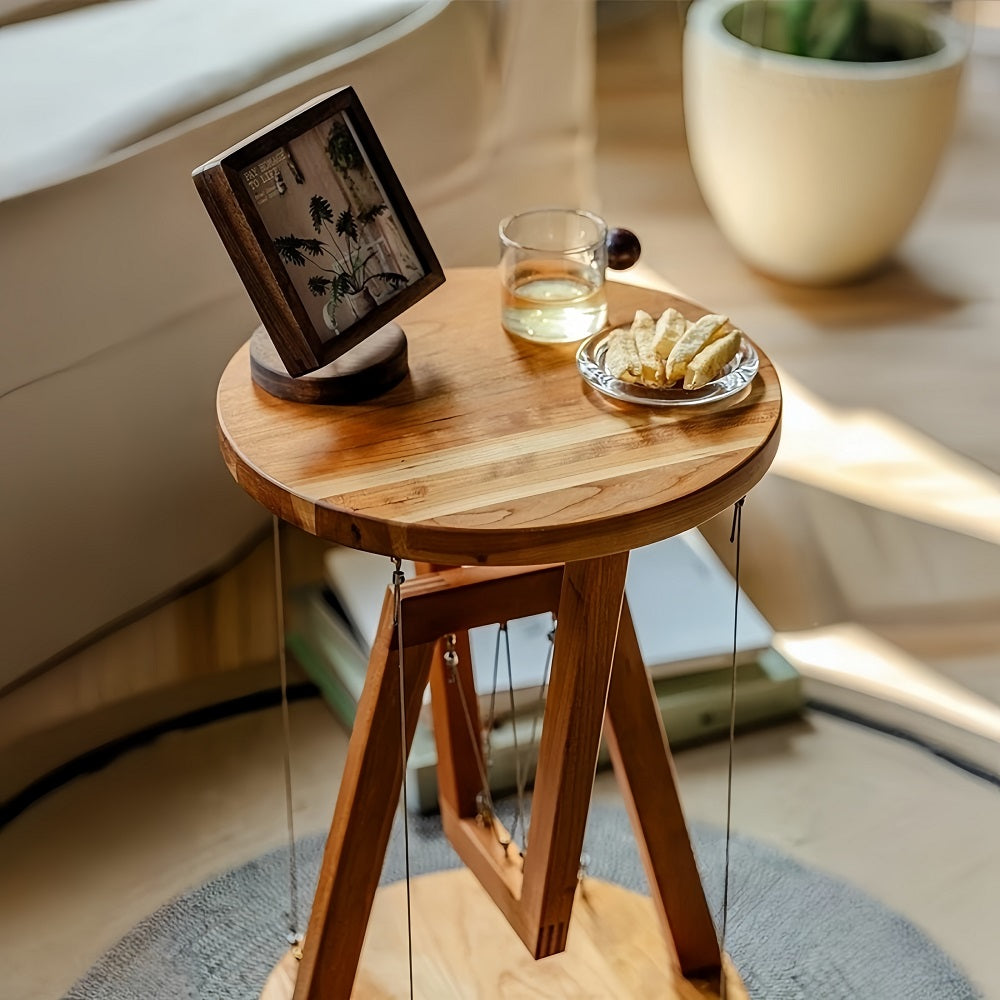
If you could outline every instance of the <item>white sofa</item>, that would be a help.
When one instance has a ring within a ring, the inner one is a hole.
[[[265,523],[262,512],[231,483],[216,450],[213,394],[224,363],[258,323],[192,185],[193,167],[317,94],[354,84],[444,265],[493,262],[496,220],[509,211],[546,202],[592,204],[593,13],[591,0],[336,0],[297,0],[292,5],[250,0],[116,0],[8,24],[0,32],[0,135],[0,276],[4,332],[0,342],[0,429],[3,583],[0,691],[93,634],[217,567]],[[32,15],[31,3],[7,3],[7,21]]]

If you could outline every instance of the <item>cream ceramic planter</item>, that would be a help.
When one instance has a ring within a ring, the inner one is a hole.
[[[692,165],[706,203],[727,239],[750,264],[769,274],[797,283],[830,284],[861,276],[885,258],[901,239],[923,202],[954,124],[961,71],[969,42],[962,28],[943,16],[931,21],[942,45],[934,54],[893,63],[851,63],[791,56],[747,44],[725,29],[722,19],[743,0],[694,0],[688,14],[684,42],[684,94],[686,126]]]

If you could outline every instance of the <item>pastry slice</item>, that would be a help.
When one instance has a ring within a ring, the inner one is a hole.
[[[740,330],[736,329],[706,346],[688,363],[682,387],[687,390],[700,388],[719,376],[739,351],[742,334]]]
[[[644,385],[655,387],[664,385],[663,376],[663,359],[655,352],[655,324],[651,315],[642,310],[637,310],[630,331],[635,343],[641,366],[640,380]]]
[[[684,334],[671,349],[665,364],[665,376],[667,383],[671,383],[685,376],[688,365],[701,350],[713,341],[724,335],[728,317],[712,314],[708,314],[688,326]]]
[[[635,341],[629,329],[619,328],[612,331],[608,336],[608,343],[605,359],[605,366],[608,372],[612,377],[628,382],[638,382],[642,373],[642,367]]]
[[[687,319],[677,310],[669,306],[656,321],[654,333],[654,349],[659,357],[664,359],[668,357],[671,350],[684,334],[687,328]]]

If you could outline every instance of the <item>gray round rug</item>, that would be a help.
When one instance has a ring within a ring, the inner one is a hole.
[[[727,945],[754,1000],[983,1000],[951,960],[912,924],[848,884],[805,867],[777,851],[749,839],[734,837],[731,844],[730,904]],[[256,1000],[270,971],[284,952],[288,901],[288,851],[273,851],[214,879],[172,901],[141,922],[99,960],[69,992],[65,1000]],[[593,806],[585,842],[590,874],[640,892],[649,892],[629,823],[621,808]],[[459,866],[459,861],[442,834],[437,817],[412,817],[410,823],[411,872],[415,875]],[[723,889],[724,834],[715,828],[694,825],[692,833],[706,892],[718,920]],[[321,836],[298,841],[302,921],[307,913],[324,843]],[[402,834],[396,823],[382,877],[383,884],[403,878]]]

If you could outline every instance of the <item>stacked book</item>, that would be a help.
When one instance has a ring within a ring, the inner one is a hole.
[[[690,532],[632,551],[625,588],[644,662],[649,670],[672,747],[729,734],[735,610],[736,614],[737,725],[757,725],[797,713],[803,704],[799,675],[772,647],[773,631],[744,593],[737,594],[733,579],[699,532]],[[368,657],[393,567],[389,559],[338,546],[325,556],[325,584],[306,588],[289,597],[288,648],[319,689],[335,713],[348,725],[352,724],[364,681]],[[543,721],[545,683],[551,650],[552,618],[546,614],[508,622],[505,637],[497,625],[470,630],[473,669],[483,722],[489,722],[490,782],[495,795],[513,790],[518,772],[531,778]],[[407,766],[408,798],[413,807],[422,811],[436,809],[435,750],[430,711],[423,711]],[[403,563],[404,574],[412,579],[414,567]]]

